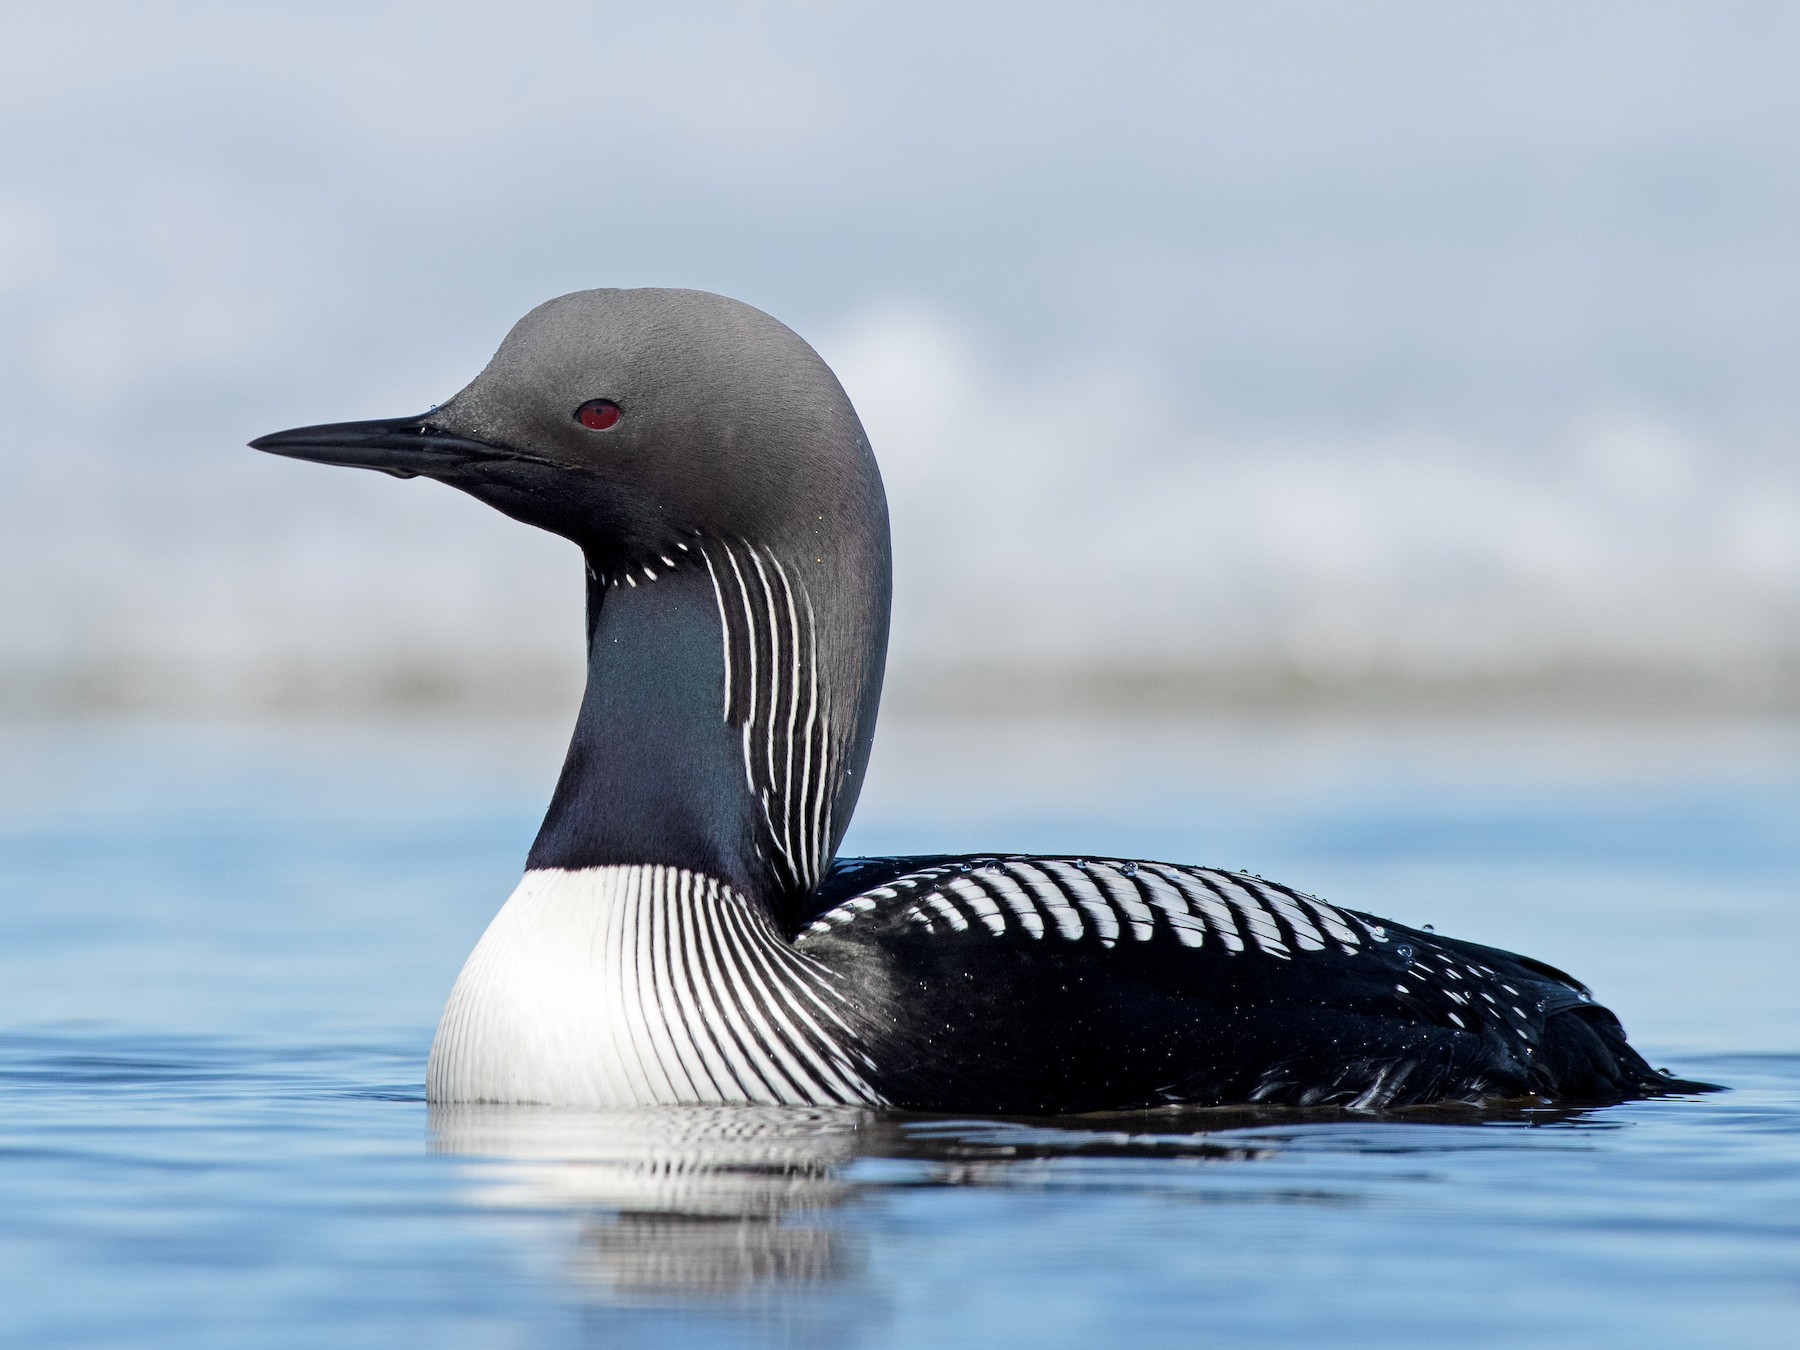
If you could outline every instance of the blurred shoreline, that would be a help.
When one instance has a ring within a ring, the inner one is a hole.
[[[1721,670],[1572,663],[1523,672],[1475,672],[1458,676],[1375,669],[1356,673],[1323,672],[1284,665],[954,666],[930,669],[917,657],[894,661],[884,693],[884,712],[913,720],[1089,716],[1184,720],[1245,713],[1301,717],[1566,715],[1590,718],[1696,719],[1800,712],[1800,665]],[[453,662],[299,663],[224,669],[148,662],[66,667],[0,677],[0,720],[134,716],[212,719],[457,716],[481,718],[572,718],[581,698],[583,670],[574,658],[481,665]]]
[[[1119,801],[1177,782],[1291,789],[1308,782],[1453,781],[1469,786],[1635,779],[1673,783],[1718,775],[1790,781],[1800,772],[1800,712],[1691,704],[1656,708],[1370,703],[1076,707],[923,707],[890,701],[879,717],[864,806],[894,792],[940,807],[959,800],[979,815],[999,798],[1051,802],[1109,785]],[[522,789],[529,804],[551,787],[566,748],[576,712],[573,700],[563,706],[505,707],[494,704],[181,709],[89,709],[48,713],[0,712],[0,776],[30,799],[31,784],[82,777],[87,760],[140,752],[176,778],[219,759],[275,755],[275,762],[310,763],[351,780],[382,779],[393,765],[437,764],[454,777],[465,771]]]

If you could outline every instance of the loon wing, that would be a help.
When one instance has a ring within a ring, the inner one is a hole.
[[[943,854],[939,855],[879,856],[833,859],[816,889],[800,909],[799,924],[804,928],[845,902],[905,876],[923,873],[935,868],[955,866],[970,860],[962,855]]]
[[[1505,952],[1392,924],[1242,872],[1134,860],[977,855],[853,860],[834,866],[795,946],[845,978],[865,1002],[870,1057],[885,1067],[883,1092],[898,1105],[914,1099],[969,1110],[1081,1109],[1083,1105],[1260,1102],[1369,1108],[1428,1101],[1539,1096],[1604,1100],[1686,1086],[1659,1077],[1626,1043],[1618,1021],[1578,982],[1551,967]]]

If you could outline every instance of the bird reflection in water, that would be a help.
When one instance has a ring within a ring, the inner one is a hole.
[[[861,1268],[860,1253],[836,1227],[807,1222],[807,1216],[842,1204],[852,1188],[841,1174],[871,1123],[871,1112],[855,1107],[692,1106],[589,1111],[511,1106],[445,1105],[430,1109],[433,1150],[477,1159],[467,1174],[476,1183],[476,1202],[488,1207],[577,1213],[585,1217],[578,1265],[580,1277],[620,1296],[729,1294],[759,1285],[816,1283],[841,1279]]]
[[[1457,1130],[1431,1141],[1404,1127],[1579,1125],[1604,1112],[1520,1102],[1359,1113],[1333,1109],[1190,1108],[1035,1120],[917,1116],[852,1107],[683,1106],[596,1111],[515,1106],[437,1105],[430,1112],[433,1151],[468,1158],[475,1203],[488,1208],[580,1215],[583,1223],[575,1270],[580,1281],[603,1298],[688,1299],[852,1280],[866,1265],[859,1227],[828,1215],[848,1201],[894,1188],[1038,1184],[1057,1177],[1077,1185],[1084,1161],[1130,1159],[1148,1164],[1247,1163],[1276,1156],[1323,1125],[1346,1152],[1467,1146],[1468,1136]],[[1141,1185],[1147,1175],[1133,1168],[1100,1184]],[[884,1165],[855,1174],[851,1164],[876,1160]],[[1308,1193],[1315,1202],[1355,1199]]]
[[[894,1186],[995,1185],[1020,1164],[1101,1155],[1246,1161],[1268,1148],[1227,1145],[1188,1133],[1169,1134],[1167,1118],[1153,1135],[1109,1127],[1125,1121],[1008,1122],[898,1116],[854,1107],[691,1106],[594,1111],[512,1106],[438,1105],[430,1113],[433,1151],[468,1158],[475,1203],[487,1208],[579,1214],[584,1220],[577,1267],[580,1280],[609,1296],[626,1297],[728,1295],[760,1287],[822,1284],[854,1277],[864,1266],[861,1237],[823,1215],[858,1193]],[[856,1182],[845,1174],[857,1159],[884,1159],[900,1165]]]

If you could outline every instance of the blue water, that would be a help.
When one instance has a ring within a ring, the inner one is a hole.
[[[944,1120],[843,1111],[429,1112],[422,1099],[423,1056],[448,982],[514,879],[557,760],[556,730],[536,726],[374,725],[231,729],[93,724],[0,729],[0,1343],[36,1346],[1136,1345],[1792,1345],[1800,1335],[1800,734],[1793,724],[1650,727],[1535,723],[889,727],[851,843],[860,849],[1046,848],[1251,866],[1337,901],[1533,953],[1588,979],[1655,1061],[1732,1091],[1580,1112],[1419,1112],[1383,1117],[1183,1112],[1059,1121]]]

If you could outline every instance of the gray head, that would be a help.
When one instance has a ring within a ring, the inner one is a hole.
[[[665,862],[699,866],[763,893],[808,891],[848,822],[868,752],[884,660],[890,584],[886,508],[878,471],[856,413],[830,369],[797,334],[751,306],[700,291],[583,290],[542,304],[518,322],[480,376],[444,405],[418,417],[313,426],[254,440],[253,447],[292,457],[437,479],[581,546],[590,572],[590,682],[577,739],[533,863]],[[721,801],[744,790],[748,732],[726,785],[708,747],[713,729],[801,721],[800,703],[776,707],[775,665],[811,690],[817,675],[818,777],[810,742],[750,773],[749,800],[731,808],[750,822],[720,826]],[[823,853],[756,876],[732,832],[788,833],[774,854]],[[710,648],[696,638],[703,596]],[[756,703],[749,701],[755,665],[762,670]],[[645,818],[621,825],[641,798]],[[689,769],[658,764],[672,754]]]
[[[482,373],[446,404],[421,417],[305,428],[258,439],[254,447],[288,456],[436,478],[481,498],[513,517],[572,539],[596,562],[626,565],[655,557],[696,532],[773,542],[826,536],[852,520],[886,525],[880,481],[857,415],[832,372],[797,334],[752,306],[705,292],[671,289],[580,291],[546,302],[519,320]]]

